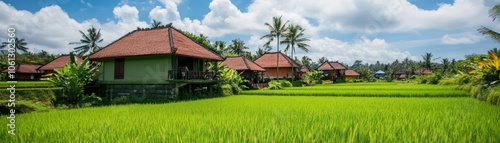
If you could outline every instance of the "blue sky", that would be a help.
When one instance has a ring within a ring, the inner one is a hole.
[[[6,29],[10,26],[16,27],[19,37],[25,38],[31,51],[36,52],[43,50],[51,52],[64,54],[72,50],[75,45],[68,45],[69,42],[78,41],[80,37],[78,30],[84,31],[92,26],[100,28],[105,41],[100,46],[104,46],[139,27],[149,27],[153,18],[165,24],[172,22],[176,28],[194,33],[201,33],[208,36],[211,41],[222,40],[228,43],[233,39],[243,39],[252,52],[261,47],[265,41],[259,38],[268,31],[263,23],[271,21],[272,16],[282,16],[291,23],[300,25],[306,29],[306,36],[310,38],[310,53],[300,51],[296,52],[299,58],[306,55],[316,61],[319,57],[325,57],[330,60],[343,62],[351,64],[358,59],[364,62],[372,63],[379,61],[386,63],[397,59],[401,60],[407,57],[416,60],[421,60],[421,56],[426,52],[432,52],[436,57],[462,59],[466,55],[474,53],[483,53],[499,44],[475,31],[482,26],[486,26],[496,30],[500,30],[499,22],[493,22],[488,16],[488,10],[500,0],[389,0],[371,1],[349,0],[336,1],[326,0],[313,0],[309,1],[295,0],[284,1],[276,0],[160,0],[111,0],[107,1],[87,0],[74,1],[66,0],[2,0],[0,4],[0,29]],[[7,38],[6,34],[0,36],[2,41]]]

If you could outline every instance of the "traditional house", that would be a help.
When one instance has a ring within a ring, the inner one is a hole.
[[[250,59],[240,56],[238,56],[234,57],[228,57],[221,63],[227,67],[236,70],[240,75],[251,83],[260,83],[263,78],[263,75],[266,70],[250,60]]]
[[[345,72],[346,80],[348,80],[359,79],[360,75],[357,71],[353,70],[346,70]]]
[[[36,69],[45,75],[47,74],[54,73],[54,70],[59,68],[63,68],[66,64],[70,63],[70,56],[68,55],[63,55],[51,61],[46,64],[41,66],[38,68]],[[80,58],[75,56],[75,62],[78,64],[80,64],[84,61]]]
[[[324,80],[331,80],[335,83],[338,80],[345,80],[345,73],[346,67],[341,64],[342,63],[336,62],[328,62],[328,61],[323,63],[318,67],[318,71],[323,71],[324,75]]]
[[[379,70],[375,72],[374,77],[377,78],[381,78],[385,77],[385,73],[386,74],[384,71],[380,70]]]
[[[402,71],[397,71],[392,74],[394,75],[393,78],[399,80],[406,79],[408,75],[408,72]]]
[[[417,69],[416,71],[415,69],[415,74],[420,75],[431,75],[433,72],[431,70],[427,69]]]
[[[14,75],[14,78],[9,77],[9,74],[6,74],[6,79],[11,80],[21,81],[30,80],[40,80],[42,73],[36,69],[42,65],[21,64],[13,66],[15,67],[13,75]],[[8,71],[10,70],[6,69],[1,72],[7,73],[10,72]]]
[[[300,68],[300,70],[297,75],[298,77],[298,78],[302,79],[305,73],[306,73],[310,71],[308,67],[304,65],[303,64]]]
[[[107,96],[111,99],[115,96],[141,95],[148,98],[157,99],[177,98],[179,92],[186,91],[191,91],[201,89],[211,89],[212,85],[217,82],[215,74],[207,70],[208,62],[215,62],[224,60],[221,56],[211,51],[184,35],[183,32],[169,25],[157,28],[137,29],[118,39],[90,56],[90,60],[97,61],[101,63],[98,83]]]
[[[293,77],[292,66],[296,73],[301,70],[300,69],[300,65],[298,64],[289,57],[286,55],[280,52],[274,52],[270,53],[266,53],[260,57],[255,60],[254,62],[266,70],[265,75],[266,78],[280,78],[278,79],[287,78],[285,79],[291,78],[295,78]]]

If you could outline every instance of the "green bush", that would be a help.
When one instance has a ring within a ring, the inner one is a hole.
[[[280,83],[282,87],[292,87],[293,85],[290,81],[286,80],[279,80],[279,84]]]
[[[103,104],[103,101],[101,97],[95,95],[95,94],[91,94],[93,95],[85,96],[83,97],[82,100],[79,101],[78,104],[79,107],[83,107],[98,106]]]
[[[15,101],[15,107],[9,107],[8,104],[9,101],[3,100],[1,101],[0,102],[0,114],[2,115],[6,115],[10,114],[10,111],[11,109],[15,109],[15,114],[27,113],[34,112],[41,112],[48,111],[51,109],[48,107],[40,102],[26,101],[20,100],[22,101]]]
[[[293,87],[302,87],[303,86],[303,82],[300,80],[296,80],[292,82]]]
[[[487,101],[495,105],[500,105],[500,86],[497,86],[497,87],[489,89],[488,98],[487,96]]]
[[[131,102],[127,96],[119,96],[121,97],[117,97],[113,98],[113,99],[111,103],[112,104],[126,104],[131,103]]]
[[[221,90],[222,96],[229,96],[233,95],[233,91],[232,86],[228,84],[225,84],[221,86]]]
[[[283,88],[281,83],[280,82],[276,80],[273,80],[269,82],[268,85],[268,89],[276,90],[281,89]]]
[[[62,89],[60,88],[35,88],[33,89],[15,89],[15,97],[16,101],[18,100],[31,101],[35,103],[40,102],[46,106],[52,106],[54,101],[55,101],[57,96],[61,96],[62,94]],[[4,90],[0,90],[0,100],[9,100],[10,98],[10,91],[6,89],[2,89]]]

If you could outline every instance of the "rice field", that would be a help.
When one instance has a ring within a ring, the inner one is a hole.
[[[348,97],[352,96],[369,97],[468,97],[467,92],[460,90],[455,90],[453,86],[428,85],[422,84],[409,84],[387,83],[346,83],[344,84],[329,84],[312,86],[298,87],[289,87],[279,90],[254,90],[244,91],[240,94],[247,95],[265,95],[288,96],[344,96]]]
[[[153,142],[500,142],[500,106],[496,106],[467,97],[444,98],[440,97],[428,98],[388,97],[288,96],[237,95],[228,97],[163,104],[138,104],[90,108],[21,114],[16,116],[16,136],[7,134],[8,129],[6,116],[0,116],[0,122],[5,125],[0,131],[0,142]],[[354,93],[364,89],[355,90],[350,84],[340,84],[333,86],[321,86],[305,87],[304,90],[317,91],[326,87],[338,88],[342,86]],[[380,90],[389,90],[394,89],[386,85],[378,87],[360,84],[359,86]],[[292,87],[282,91],[302,91]],[[440,86],[435,86],[431,88],[447,88]],[[418,86],[422,90],[426,90],[424,86]]]

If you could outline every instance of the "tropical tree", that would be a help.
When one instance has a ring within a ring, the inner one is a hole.
[[[324,57],[322,57],[318,59],[318,64],[321,64],[328,61],[328,59]]]
[[[98,31],[96,28],[92,27],[87,30],[87,34],[86,34],[80,30],[79,32],[81,33],[82,37],[79,42],[71,42],[68,44],[73,45],[82,45],[73,49],[77,52],[77,55],[81,57],[85,57],[99,50],[101,47],[97,45],[97,44],[102,42],[103,40],[101,37],[100,28]]]
[[[69,104],[75,104],[79,102],[83,97],[84,86],[93,81],[95,72],[97,68],[89,63],[88,59],[86,59],[79,65],[76,63],[75,58],[72,52],[70,54],[70,63],[63,68],[55,69],[55,73],[49,74],[49,80],[57,86],[63,88],[63,96]]]
[[[498,42],[500,42],[500,33],[497,32],[486,27],[482,26],[482,27],[478,29],[479,32],[485,35],[487,35],[491,38]],[[494,21],[498,18],[500,17],[500,4],[497,5],[493,7],[493,8],[489,10],[489,15],[493,20]]]
[[[6,48],[9,44],[13,44],[14,48],[16,52],[19,51],[21,51],[25,53],[27,52],[29,48],[25,46],[28,44],[26,43],[25,39],[20,39],[17,37],[15,37],[13,43],[9,42],[2,42],[1,47],[0,45],[0,49],[2,49]]]
[[[278,17],[273,17],[273,19],[272,23],[270,23],[266,22],[265,24],[269,29],[270,33],[267,34],[260,38],[262,39],[266,38],[268,39],[268,43],[267,41],[264,46],[267,48],[274,39],[275,38],[276,38],[277,48],[277,52],[280,52],[279,48],[280,42],[280,37],[284,36],[284,34],[286,30],[286,26],[288,22],[289,21],[284,22],[281,20],[282,16]],[[277,54],[277,66],[276,77],[279,77],[278,73],[279,67],[278,69],[279,61],[279,54]]]
[[[216,53],[221,54],[219,55],[225,56],[227,55],[228,49],[226,46],[226,42],[222,41],[216,41],[213,46],[215,47],[216,51]]]
[[[153,28],[157,28],[161,26],[161,22],[159,21],[153,20],[152,24],[151,22],[151,27]]]
[[[304,65],[308,67],[308,68],[312,68],[309,66],[311,65],[312,59],[307,56],[303,56],[301,61],[302,65]]]
[[[423,59],[423,64],[422,62],[423,66],[422,64],[423,68],[424,68],[428,70],[431,70],[432,64],[432,62],[431,61],[433,56],[432,53],[427,53],[427,51],[425,55],[422,55]]]
[[[290,24],[287,29],[287,32],[283,35],[285,35],[285,40],[281,41],[281,44],[287,44],[286,49],[285,47],[285,52],[289,50],[291,50],[291,57],[294,57],[295,50],[295,46],[296,47],[303,51],[308,52],[308,49],[309,45],[304,42],[311,41],[307,38],[304,38],[304,31],[306,30],[297,25]],[[292,74],[295,78],[295,73],[296,73],[293,66],[292,67]]]
[[[250,48],[246,47],[244,41],[243,41],[239,39],[235,39],[231,41],[233,42],[232,43],[228,48],[230,52],[231,53],[236,54],[240,56],[245,54],[246,51],[244,51]]]
[[[450,62],[448,58],[444,58],[443,57],[442,62],[443,73],[445,76],[448,71],[450,64]]]
[[[264,50],[265,49],[259,48],[258,49],[255,53],[255,55],[257,58],[265,54],[265,52],[269,52]]]

